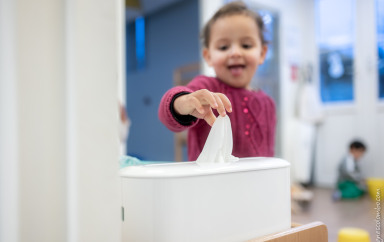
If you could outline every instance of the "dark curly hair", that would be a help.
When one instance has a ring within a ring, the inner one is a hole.
[[[361,150],[366,151],[367,149],[366,145],[361,141],[359,140],[353,140],[350,144],[349,148],[352,149]]]
[[[210,34],[212,26],[218,19],[229,16],[238,15],[242,15],[250,17],[255,20],[256,24],[259,29],[259,34],[263,45],[268,43],[264,37],[265,27],[264,23],[260,15],[255,12],[251,10],[241,1],[235,1],[227,4],[221,7],[214,15],[206,24],[203,29],[201,33],[201,37],[204,47],[208,48],[210,40]]]

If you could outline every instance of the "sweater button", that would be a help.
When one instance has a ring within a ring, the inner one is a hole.
[[[244,108],[243,111],[246,115],[248,113],[248,109],[246,108]]]

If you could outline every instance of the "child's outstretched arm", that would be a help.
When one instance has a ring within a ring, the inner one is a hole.
[[[201,75],[196,77],[186,86],[176,86],[168,90],[163,96],[159,105],[158,115],[161,122],[170,130],[174,132],[180,132],[189,128],[197,124],[197,119],[204,119],[208,124],[212,125],[215,119],[212,109],[216,109],[220,115],[225,115],[226,111],[232,112],[231,104],[227,96],[221,93],[222,88],[220,87],[221,82],[215,78]]]
[[[178,97],[174,100],[173,107],[176,112],[181,115],[191,115],[195,117],[200,119],[204,119],[211,127],[216,119],[212,109],[216,109],[221,116],[225,116],[227,112],[232,112],[232,107],[230,101],[227,96],[221,93],[210,92],[210,91],[206,89],[202,89],[191,93],[183,95]]]

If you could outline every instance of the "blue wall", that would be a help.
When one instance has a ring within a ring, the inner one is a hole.
[[[157,113],[159,103],[163,94],[173,86],[173,70],[184,65],[200,61],[199,36],[198,0],[185,0],[172,5],[153,14],[145,17],[146,27],[146,67],[141,70],[136,70],[134,62],[135,51],[134,46],[134,23],[127,23],[127,88],[126,92],[127,96],[127,108],[128,114],[132,122],[127,146],[128,154],[134,155],[147,160],[174,160],[174,146],[173,133],[170,131],[159,121]]]

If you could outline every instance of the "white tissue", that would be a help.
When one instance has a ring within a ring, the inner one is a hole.
[[[238,160],[239,158],[232,156],[233,142],[231,123],[228,115],[224,116],[225,117],[220,116],[217,118],[212,127],[202,151],[198,158],[197,157],[196,163],[201,166],[211,166],[224,165],[229,164]]]

